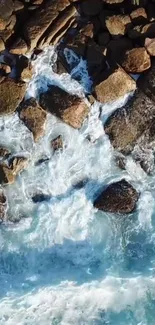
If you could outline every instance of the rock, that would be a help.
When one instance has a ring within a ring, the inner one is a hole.
[[[8,168],[5,164],[0,164],[0,184],[5,185],[14,183],[15,179],[15,176],[12,170]]]
[[[124,2],[124,0],[103,0],[103,2],[110,4],[118,4]]]
[[[118,67],[113,70],[108,72],[108,76],[102,81],[97,85],[95,87],[94,92],[94,96],[96,100],[102,103],[106,103],[114,101],[128,93],[135,90],[136,88],[136,84],[134,80],[129,76],[126,73],[122,68]]]
[[[147,71],[139,78],[138,83],[138,87],[153,101],[155,101],[155,61],[153,58],[151,68]]]
[[[110,41],[110,34],[107,32],[101,32],[103,33],[99,33],[98,36],[98,42],[100,46],[104,46],[108,44]]]
[[[113,147],[125,154],[130,153],[133,149],[139,138],[147,131],[145,130],[149,131],[152,125],[153,120],[155,113],[155,106],[153,102],[143,93],[139,90],[137,90],[134,96],[129,100],[125,106],[116,110],[108,119],[105,124],[105,133],[109,136],[111,143]]]
[[[13,10],[13,1],[11,0],[1,0],[0,3],[0,18],[4,19],[8,19],[12,14]]]
[[[123,214],[131,213],[135,210],[137,201],[138,201],[139,195],[132,185],[128,183],[125,179],[115,183],[110,184],[101,194],[96,200],[93,205],[100,210],[107,212]]]
[[[24,8],[24,4],[20,1],[19,0],[15,0],[14,3],[14,11],[16,12],[22,10]]]
[[[91,41],[88,41],[86,49],[85,57],[87,61],[87,66],[89,75],[92,77],[92,78],[94,82],[97,76],[98,78],[99,73],[107,67],[106,62],[105,56],[103,54],[100,47],[93,41],[89,40]]]
[[[106,54],[109,63],[112,64],[115,62],[120,63],[121,63],[123,57],[127,50],[129,50],[133,48],[133,44],[131,40],[126,37],[123,37],[117,40],[112,40],[108,43],[107,48],[107,56]],[[116,50],[117,47],[117,52]]]
[[[14,175],[17,175],[19,173],[28,166],[28,159],[24,157],[14,156],[16,157],[12,157],[9,161],[9,167]]]
[[[150,38],[146,38],[145,41],[145,47],[146,49],[149,54],[149,55],[154,56],[155,56],[155,38],[151,39]]]
[[[7,31],[8,30],[13,30],[16,23],[16,15],[12,15],[10,18],[9,24],[6,26]]]
[[[94,16],[99,14],[102,8],[102,4],[101,0],[84,0],[83,2],[82,0],[81,7],[81,11],[87,16]]]
[[[127,169],[126,168],[126,158],[123,156],[119,156],[121,155],[117,156],[116,157],[116,163],[119,168],[123,170]]]
[[[131,73],[140,73],[150,68],[151,64],[151,62],[150,55],[149,55],[144,47],[140,47],[142,48],[133,48],[133,49],[126,52],[125,57],[122,63],[122,66],[126,72]]]
[[[146,37],[152,38],[155,37],[155,23],[153,22],[148,24],[147,24],[143,26],[144,25],[139,25],[134,27],[134,28],[129,30],[128,33],[129,37],[132,39],[134,39],[143,42],[143,39],[144,41]]]
[[[87,37],[92,38],[93,38],[94,34],[94,25],[92,23],[88,23],[82,27],[80,31],[80,33],[81,33]]]
[[[62,89],[56,86],[50,86],[48,90],[40,95],[40,104],[42,108],[50,112],[74,128],[78,128],[77,129],[81,127],[84,120],[87,117],[89,110],[88,106],[85,104],[84,100],[80,98],[75,95],[72,95],[68,93]]]
[[[2,63],[0,63],[0,69],[4,71],[4,75],[8,74],[12,71],[11,70],[10,66]]]
[[[0,52],[4,50],[5,48],[5,44],[2,38],[0,36]]]
[[[5,77],[0,84],[0,116],[10,114],[14,112],[22,100],[25,94],[26,86],[26,84],[22,82],[16,82],[15,80]]]
[[[34,141],[37,141],[44,133],[44,127],[46,119],[46,112],[39,106],[34,98],[30,98],[22,103],[20,106],[19,111],[19,116],[20,118],[29,130],[33,133]]]
[[[18,38],[17,38],[10,48],[10,53],[19,55],[23,54],[22,55],[26,54],[27,50],[28,52],[28,47],[24,40],[20,37]]]
[[[6,155],[7,157],[10,153],[10,152],[7,148],[0,146],[0,157],[5,158],[6,158]]]
[[[1,189],[0,191],[0,220],[3,221],[6,215],[7,205],[7,199],[3,191]]]
[[[59,149],[63,149],[63,140],[61,135],[59,135],[59,136],[52,140],[51,142],[51,146],[55,152],[56,151]]]
[[[137,25],[146,24],[147,20],[147,14],[145,8],[139,8],[131,12],[130,17],[133,24]]]
[[[129,16],[127,15],[113,15],[115,16],[107,17],[106,22],[106,26],[109,32],[112,36],[116,36],[118,37],[126,34],[129,28],[130,26],[131,28],[131,20]]]
[[[30,81],[30,79],[31,79],[33,74],[32,65],[29,63],[27,67],[23,69],[23,71],[21,73],[21,78],[22,80],[28,82],[26,81]]]

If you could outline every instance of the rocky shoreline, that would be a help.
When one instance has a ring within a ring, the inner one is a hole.
[[[48,112],[70,126],[79,130],[90,111],[90,105],[97,100],[101,105],[115,101],[128,93],[135,92],[133,96],[124,107],[117,109],[108,119],[105,124],[105,131],[114,147],[123,158],[119,166],[125,168],[125,157],[130,154],[138,162],[148,175],[152,170],[147,162],[148,158],[148,151],[153,157],[155,138],[154,133],[155,101],[155,1],[139,0],[59,0],[1,0],[0,5],[0,116],[16,113],[32,134],[36,143],[44,133],[44,127]],[[27,85],[33,74],[32,61],[49,45],[55,45],[58,55],[56,73],[70,73],[74,66],[68,64],[63,50],[71,50],[80,58],[86,60],[89,75],[92,81],[92,90],[87,95],[88,102],[78,96],[70,94],[57,86],[51,85],[46,92],[41,92],[38,101],[34,98],[24,99]],[[116,213],[129,213],[134,211],[139,195],[127,181],[123,180],[114,184],[109,185],[94,202],[94,206],[104,211]],[[7,208],[7,199],[4,192],[5,186],[14,182],[19,173],[28,166],[28,159],[19,155],[14,155],[0,144],[0,183],[2,187],[0,197],[0,219],[5,220]],[[63,143],[61,135],[51,143],[51,150],[63,150]],[[141,74],[137,82],[136,75]]]

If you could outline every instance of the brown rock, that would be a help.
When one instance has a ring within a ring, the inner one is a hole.
[[[8,149],[1,146],[0,147],[0,157],[3,157],[4,158],[10,154],[10,151]]]
[[[12,15],[13,9],[13,1],[11,0],[1,0],[0,3],[0,18],[6,19],[10,17]]]
[[[55,151],[59,149],[63,149],[63,140],[61,135],[59,135],[59,136],[52,140],[51,142],[51,146],[53,149]]]
[[[136,26],[132,29],[128,31],[128,34],[131,39],[139,39],[139,38],[143,40],[144,39],[147,37],[151,38],[155,37],[155,23],[153,22],[148,24],[147,24],[143,26],[144,25],[140,25]]]
[[[102,4],[101,0],[85,0],[83,1],[82,1],[81,5],[81,9],[84,14],[88,16],[94,16],[99,14],[102,8]]]
[[[153,102],[143,93],[139,89],[132,98],[128,102],[125,106],[121,108],[116,110],[108,119],[105,124],[105,132],[109,137],[113,147],[122,152],[126,154],[130,153],[133,149],[139,138],[143,136],[146,131],[150,130],[155,114],[155,106]]]
[[[81,33],[87,37],[93,38],[94,34],[94,25],[92,23],[88,23],[83,27],[81,28],[80,33]]]
[[[11,157],[9,164],[9,166],[14,175],[16,175],[21,172],[21,171],[27,167],[28,163],[28,159],[24,157],[21,157],[17,156],[12,158]]]
[[[147,71],[139,78],[138,83],[138,87],[153,101],[155,101],[155,61],[153,58],[151,68]]]
[[[147,14],[145,8],[137,8],[137,9],[131,12],[130,16],[132,23],[136,25],[145,24],[147,21]]]
[[[115,16],[107,17],[106,22],[106,26],[110,34],[114,36],[118,36],[125,35],[130,27],[131,27],[131,20],[129,16],[127,15],[113,15]]]
[[[150,68],[151,64],[150,55],[149,55],[144,47],[140,47],[142,48],[133,48],[133,49],[126,52],[125,57],[123,61],[122,65],[126,72],[131,73],[140,73]]]
[[[14,175],[12,170],[7,167],[6,165],[0,164],[0,184],[5,185],[14,183],[15,179],[15,175]]]
[[[17,38],[13,44],[10,49],[10,53],[19,55],[24,54],[22,55],[26,54],[26,53],[28,50],[27,44],[25,42],[20,36],[19,38]]]
[[[26,86],[26,84],[22,82],[16,82],[15,80],[8,78],[4,78],[0,84],[0,115],[5,115],[13,113],[16,109],[22,100],[25,94]]]
[[[41,94],[40,97],[40,104],[42,108],[50,112],[74,128],[80,128],[84,120],[87,116],[89,111],[88,107],[85,103],[83,99],[80,98],[75,95],[72,95],[68,93],[62,89],[56,86],[51,86],[47,92]]]
[[[7,25],[6,29],[9,30],[13,30],[16,23],[16,15],[12,15],[10,18],[9,24]]]
[[[123,214],[130,213],[134,211],[135,210],[137,201],[138,201],[139,195],[136,190],[132,187],[132,185],[128,183],[125,179],[115,183],[110,184],[101,194],[96,200],[93,205],[100,210],[107,212]]]
[[[32,77],[33,74],[32,65],[29,63],[27,67],[25,67],[21,73],[21,79],[24,81],[29,81]]]
[[[127,169],[126,168],[126,158],[123,156],[119,156],[121,155],[117,156],[116,157],[116,163],[119,168],[123,170]]]
[[[6,65],[2,63],[0,63],[0,70],[3,70],[5,75],[10,73],[11,71],[11,70],[10,66]]]
[[[145,47],[147,51],[151,56],[155,56],[155,38],[151,39],[150,38],[146,38],[145,41]]]
[[[34,98],[30,98],[22,103],[20,106],[19,115],[20,118],[27,127],[33,134],[34,140],[37,141],[44,133],[44,127],[46,119],[46,112],[39,106]]]
[[[0,220],[3,221],[6,215],[7,205],[7,199],[3,191],[1,189],[0,191]]]
[[[5,44],[1,37],[0,38],[0,52],[4,50],[5,48]]]
[[[113,71],[110,70],[109,74],[106,79],[101,82],[100,84],[96,85],[94,95],[99,102],[106,103],[114,101],[128,93],[135,90],[136,88],[136,84],[134,80],[128,75],[126,73],[122,68],[118,67]]]

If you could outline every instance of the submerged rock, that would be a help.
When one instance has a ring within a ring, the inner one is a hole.
[[[11,169],[9,168],[8,167],[8,166],[4,164],[0,164],[0,184],[5,185],[14,183],[15,179],[15,175]]]
[[[94,206],[100,210],[107,212],[124,214],[133,212],[135,210],[137,201],[138,201],[139,195],[132,185],[128,183],[125,179],[124,179],[120,181],[109,185],[94,202]]]
[[[38,193],[32,196],[32,200],[34,203],[38,203],[46,201],[49,201],[51,198],[51,196],[47,194],[42,193]]]
[[[0,146],[0,157],[5,158],[6,158],[6,155],[7,157],[10,153],[10,152],[7,148]]]
[[[17,175],[20,172],[27,167],[28,163],[28,159],[24,157],[14,156],[16,157],[13,157],[10,159],[9,166],[13,173],[13,174]]]
[[[139,88],[152,100],[155,101],[155,59],[153,59],[151,68],[147,71],[139,78],[138,83]]]
[[[30,98],[22,103],[20,106],[19,111],[19,116],[26,126],[33,134],[34,140],[37,141],[44,133],[44,127],[46,119],[46,113],[38,104],[35,99],[36,98]]]
[[[84,101],[84,100],[75,95],[70,94],[65,91],[62,89],[56,86],[51,86],[47,91],[47,92],[41,94],[40,97],[40,104],[42,108],[48,111],[68,124],[74,128],[78,128],[77,129],[81,127],[84,120],[87,116],[89,111],[89,109],[87,105]]]
[[[0,220],[3,221],[6,215],[7,205],[7,199],[3,191],[1,189],[0,191]]]
[[[59,135],[59,136],[52,140],[51,142],[51,146],[53,149],[55,151],[59,149],[63,149],[63,140],[61,135]]]
[[[3,115],[10,114],[14,112],[22,100],[25,94],[26,86],[26,84],[25,83],[20,81],[16,82],[15,80],[8,78],[3,78],[1,82],[0,83],[0,116]]]

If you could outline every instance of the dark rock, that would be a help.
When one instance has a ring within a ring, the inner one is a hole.
[[[75,95],[72,95],[68,93],[62,89],[56,86],[50,86],[48,91],[40,95],[40,104],[42,108],[50,112],[74,128],[79,128],[81,127],[84,120],[87,116],[89,111],[87,104],[85,104],[84,100],[80,98]]]
[[[103,33],[99,33],[98,36],[98,42],[100,46],[104,46],[108,44],[110,40],[110,34],[107,32],[101,32]]]
[[[94,206],[100,210],[107,212],[123,214],[131,213],[135,210],[137,201],[138,201],[139,195],[135,189],[124,179],[120,181],[109,185],[94,202]]]
[[[99,14],[102,8],[102,1],[100,0],[85,0],[83,1],[82,1],[81,5],[81,9],[84,14],[88,16],[94,16]]]
[[[136,84],[134,80],[128,75],[126,73],[122,68],[118,67],[117,68],[111,71],[110,69],[108,76],[106,76],[104,80],[97,85],[95,87],[94,92],[94,96],[98,101],[102,103],[106,103],[114,101],[128,93],[136,89]]]
[[[126,52],[124,59],[122,63],[122,67],[124,68],[126,72],[131,73],[140,73],[144,71],[149,69],[151,65],[151,62],[150,55],[149,55],[144,47],[140,47],[142,48],[133,48],[133,49]]]
[[[33,134],[34,140],[37,141],[44,133],[44,127],[46,119],[46,113],[38,104],[34,98],[31,98],[21,103],[19,110],[19,116],[20,118],[26,126]]]
[[[7,205],[7,199],[3,191],[1,189],[0,191],[0,220],[3,221],[6,215]]]
[[[59,135],[59,136],[52,140],[51,142],[51,146],[55,152],[56,151],[59,149],[63,149],[63,140],[61,135]]]
[[[127,50],[129,50],[133,48],[133,44],[131,40],[126,37],[123,37],[117,40],[111,40],[107,45],[107,54],[106,54],[108,61],[110,64],[111,66],[114,62],[121,63],[123,57]],[[117,52],[116,50],[117,47]]]
[[[49,201],[51,198],[51,196],[47,194],[41,193],[37,193],[39,194],[35,194],[32,198],[32,201],[35,203],[41,203],[39,202]]]
[[[5,157],[9,156],[10,152],[7,148],[0,146],[0,157],[7,158]]]
[[[147,14],[145,8],[139,8],[131,12],[130,17],[133,24],[137,25],[146,24],[147,22]]]
[[[153,60],[152,63],[151,68],[147,71],[139,78],[138,82],[138,86],[151,100],[155,101],[155,60]]]
[[[114,148],[126,154],[130,153],[133,149],[139,138],[147,131],[145,130],[149,131],[152,125],[153,121],[155,117],[155,106],[153,102],[143,93],[139,89],[132,98],[128,102],[125,106],[121,108],[116,110],[108,119],[105,124],[105,132],[109,137]]]
[[[120,169],[125,170],[126,168],[126,158],[123,156],[116,156],[116,163],[117,165]]]

